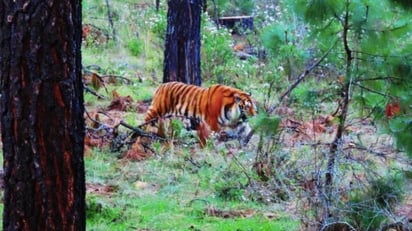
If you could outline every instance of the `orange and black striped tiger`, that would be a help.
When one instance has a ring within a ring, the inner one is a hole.
[[[154,97],[145,117],[145,121],[148,122],[171,115],[176,116],[182,116],[186,118],[193,118],[199,121],[201,127],[206,124],[208,129],[215,132],[223,132],[230,131],[245,130],[245,127],[249,127],[246,120],[248,116],[252,116],[256,114],[256,107],[249,94],[238,89],[223,85],[216,84],[208,88],[191,85],[179,82],[169,82],[160,85],[155,92]],[[204,145],[206,137],[199,136],[202,145]],[[208,136],[209,134],[203,135]]]

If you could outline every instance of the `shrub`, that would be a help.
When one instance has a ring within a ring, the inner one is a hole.
[[[133,56],[139,56],[142,52],[144,48],[144,44],[142,40],[136,38],[129,41],[127,46],[129,50]]]
[[[221,176],[217,178],[217,182],[214,184],[214,188],[218,197],[227,200],[235,200],[240,201],[244,199],[245,188],[248,182],[248,180],[243,171],[239,166],[235,165],[230,165],[221,172]]]
[[[403,189],[404,179],[401,174],[394,174],[378,179],[373,180],[367,190],[359,191],[352,194],[348,206],[348,217],[351,223],[355,225],[360,230],[378,230],[379,227],[387,221],[388,216],[393,210],[395,205],[402,200],[404,193]]]

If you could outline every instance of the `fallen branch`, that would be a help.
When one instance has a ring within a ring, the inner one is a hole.
[[[90,70],[101,71],[103,68],[96,64],[93,64],[85,66],[82,67],[85,72],[93,72]]]
[[[125,80],[125,83],[128,85],[132,83],[132,81],[130,79],[123,76],[115,75],[104,75],[99,77],[104,78],[115,78]]]
[[[165,115],[167,116],[160,117],[156,117],[137,126],[139,128],[140,128],[149,124],[154,123],[161,119],[169,119],[176,118],[183,119],[187,119],[191,121],[193,121],[193,120],[197,122],[198,120],[197,118],[189,116],[173,115]]]
[[[119,124],[133,131],[133,134],[131,135],[134,135],[142,137],[148,137],[152,139],[156,139],[162,141],[166,141],[168,140],[162,137],[161,137],[154,133],[146,132],[138,127],[140,127],[141,126],[135,127],[134,127],[128,124],[121,120]]]
[[[104,96],[99,94],[95,91],[89,88],[88,86],[84,86],[85,91],[91,93],[91,94],[96,96],[97,98],[102,99],[108,99]]]
[[[356,229],[348,223],[343,221],[338,221],[340,222],[334,222],[326,224],[319,230],[322,231],[326,231],[339,230],[352,231],[356,231]]]
[[[402,222],[396,222],[394,223],[388,224],[383,226],[380,230],[381,231],[393,230],[406,231],[411,230],[406,227],[409,225],[406,225]],[[410,223],[411,221],[411,219],[407,219],[405,223]]]

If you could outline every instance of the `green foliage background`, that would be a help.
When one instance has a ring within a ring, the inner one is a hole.
[[[311,43],[317,54],[321,54],[332,47],[326,63],[336,71],[336,75],[344,75],[345,82],[350,82],[353,102],[351,103],[359,107],[363,112],[367,111],[371,112],[383,131],[391,134],[396,138],[398,147],[412,156],[412,143],[408,142],[412,134],[411,125],[412,81],[412,58],[411,54],[412,42],[410,34],[412,30],[412,24],[409,10],[395,6],[387,1],[365,1],[361,0],[341,1],[314,0],[306,1],[287,2],[286,6],[305,22],[309,27],[306,37],[315,42]],[[400,115],[390,118],[384,114],[386,106],[394,102],[399,102],[401,109]],[[348,66],[347,57],[344,56],[346,49],[351,49],[353,66]],[[343,40],[345,14],[348,15],[347,41]],[[333,44],[334,39],[338,40],[337,45]],[[274,33],[279,37],[279,31]]]
[[[391,195],[399,202],[403,199],[403,165],[391,160],[384,164],[376,164],[376,151],[365,146],[369,138],[386,133],[396,138],[396,147],[401,151],[412,155],[412,110],[411,14],[409,1],[333,0],[289,1],[225,1],[216,1],[216,7],[209,1],[207,10],[202,16],[202,73],[205,86],[219,82],[251,92],[258,105],[259,115],[249,120],[256,133],[249,146],[239,148],[235,141],[223,145],[210,141],[206,149],[198,150],[191,144],[181,124],[176,123],[173,138],[182,143],[169,147],[157,142],[152,145],[158,155],[142,162],[119,160],[123,153],[112,153],[104,148],[96,148],[86,160],[87,183],[114,186],[114,193],[107,195],[88,194],[88,230],[104,230],[108,228],[115,230],[135,229],[176,230],[257,230],[299,230],[309,223],[318,227],[326,222],[323,216],[326,203],[319,193],[305,191],[304,183],[317,180],[317,188],[321,188],[330,153],[328,148],[333,132],[316,141],[298,141],[292,147],[287,145],[295,138],[287,135],[297,131],[289,127],[286,121],[315,121],[318,117],[331,114],[339,107],[343,85],[350,83],[350,101],[347,127],[358,121],[368,121],[379,129],[376,134],[364,134],[360,131],[345,130],[335,169],[338,184],[333,185],[333,214],[362,230],[369,226],[378,227],[389,221],[382,212],[393,208],[381,206],[378,200],[390,201],[384,196]],[[132,80],[132,84],[102,88],[97,92],[105,96],[115,88],[122,95],[129,95],[135,100],[149,100],[162,78],[164,34],[167,26],[167,4],[161,1],[159,12],[154,9],[153,2],[124,0],[110,2],[118,38],[102,44],[91,44],[83,48],[83,66],[98,64],[101,72],[124,76]],[[216,11],[222,16],[250,14],[254,16],[255,29],[236,37],[230,29],[215,26],[214,19]],[[110,35],[112,30],[107,22],[106,7],[98,0],[88,0],[83,3],[84,23],[91,23]],[[211,207],[231,210],[254,209],[258,214],[250,218],[225,219],[206,215],[204,210]],[[241,61],[232,48],[242,42],[253,57]],[[89,107],[105,107],[108,103],[97,99],[93,94],[85,93],[86,103]],[[124,118],[130,125],[141,124],[142,116],[131,109]],[[386,107],[398,101],[401,109],[399,114],[386,116]],[[308,75],[280,102],[280,96],[303,74]],[[278,114],[273,109],[292,109],[292,115]],[[135,187],[137,182],[149,183],[153,189]],[[295,214],[285,214],[287,205],[294,204]],[[265,175],[255,169],[259,163],[269,171]],[[350,203],[343,203],[340,195],[347,192]],[[264,214],[273,212],[279,217],[271,221]],[[312,70],[308,69],[325,54],[324,60]],[[348,64],[347,47],[351,50],[352,58]],[[339,118],[333,118],[331,127],[339,123]],[[377,217],[373,224],[367,222],[370,217]],[[402,173],[393,177],[393,171]],[[345,42],[343,31],[348,32]],[[311,203],[308,209],[304,202]]]

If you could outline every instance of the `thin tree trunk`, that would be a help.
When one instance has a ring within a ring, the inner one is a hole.
[[[346,56],[346,66],[345,81],[342,87],[341,94],[342,97],[340,107],[339,122],[336,134],[330,148],[330,155],[328,160],[327,169],[325,176],[325,187],[327,199],[327,211],[325,216],[329,216],[330,212],[330,206],[333,196],[332,188],[333,188],[335,162],[339,151],[340,151],[339,147],[341,147],[345,129],[350,100],[351,75],[352,61],[353,60],[352,51],[349,46],[348,36],[349,28],[350,28],[349,21],[349,1],[346,4],[346,12],[345,17],[343,21],[343,32],[342,34],[343,44]]]
[[[109,0],[106,0],[106,2],[107,12],[109,25],[112,31],[112,39],[115,41],[117,41],[116,31],[114,26],[113,19],[112,11],[110,5]]]
[[[4,166],[4,197],[3,230],[85,230],[85,181],[83,155],[84,136],[83,105],[83,87],[81,79],[81,0],[42,1],[16,0],[16,1],[0,1],[0,66],[1,88],[1,131],[3,144]]]
[[[155,6],[157,13],[159,11],[160,5],[160,0],[155,0]]]
[[[167,27],[164,58],[164,73],[163,82],[176,81],[198,85],[201,85],[200,48],[200,29],[202,4],[202,0],[168,0],[168,13],[167,18],[168,22]]]

